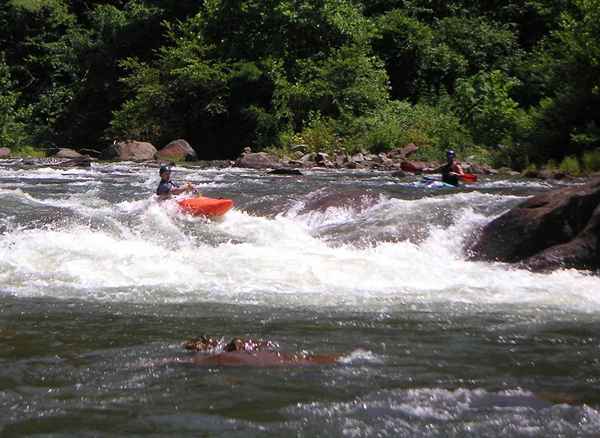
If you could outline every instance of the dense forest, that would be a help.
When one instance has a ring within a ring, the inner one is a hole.
[[[600,0],[178,0],[4,0],[0,5],[0,144],[18,153],[56,147],[103,149],[117,139],[140,139],[161,146],[176,138],[186,138],[203,158],[233,158],[246,146],[283,152],[300,143],[312,150],[383,151],[412,142],[420,146],[421,158],[435,158],[447,147],[484,162],[521,168],[533,163],[579,164],[591,168],[600,167],[597,150],[600,145]]]

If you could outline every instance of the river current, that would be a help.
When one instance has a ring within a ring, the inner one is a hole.
[[[600,277],[572,269],[539,274],[502,264],[467,261],[465,246],[485,224],[529,196],[552,188],[546,183],[518,180],[486,179],[462,189],[430,189],[377,172],[308,171],[305,176],[275,176],[252,170],[176,167],[172,179],[192,182],[207,196],[232,198],[237,206],[221,220],[210,221],[181,214],[174,201],[160,203],[152,196],[158,182],[157,169],[129,163],[94,164],[91,170],[23,169],[7,160],[0,164],[0,435],[9,436],[44,434],[55,436],[141,435],[212,436],[290,436],[497,437],[600,436]],[[181,347],[183,340],[203,334],[226,339],[238,336],[269,339],[288,352],[341,353],[336,365],[297,367],[208,367],[186,363],[191,355]]]

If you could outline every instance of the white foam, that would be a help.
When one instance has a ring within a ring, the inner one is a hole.
[[[408,242],[380,242],[365,248],[349,245],[333,246],[314,236],[314,228],[330,222],[329,213],[311,213],[312,218],[279,216],[275,218],[255,217],[233,209],[222,222],[209,222],[199,219],[186,218],[190,224],[208,235],[229,236],[230,242],[217,244],[197,239],[181,228],[182,217],[173,203],[158,204],[152,201],[122,202],[114,207],[119,212],[137,211],[142,221],[132,228],[121,224],[116,230],[97,230],[82,225],[44,229],[12,230],[0,236],[0,280],[3,290],[19,295],[42,295],[113,300],[169,302],[218,300],[228,302],[277,303],[281,305],[343,305],[356,306],[407,303],[449,302],[482,305],[508,304],[549,305],[590,312],[600,312],[600,278],[572,270],[557,271],[550,274],[538,274],[511,268],[507,265],[465,261],[461,248],[463,238],[475,227],[490,219],[463,207],[451,228],[432,228],[428,238],[419,244]],[[401,216],[403,210],[444,201],[436,198],[416,201],[385,201],[387,208],[398,208]],[[352,220],[352,214],[345,211],[343,220]]]

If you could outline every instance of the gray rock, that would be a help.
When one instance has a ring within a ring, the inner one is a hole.
[[[279,159],[268,154],[264,152],[259,152],[257,153],[245,153],[236,161],[235,165],[238,167],[256,169],[271,169],[278,168],[282,167],[282,163]]]
[[[57,158],[69,158],[67,159],[75,158],[79,158],[83,156],[83,155],[76,151],[72,149],[66,148],[60,148],[53,156]]]
[[[112,160],[133,161],[140,161],[153,160],[155,155],[157,152],[156,148],[150,143],[146,142],[132,141],[123,141],[125,142],[114,143],[107,148],[103,156],[106,159]]]

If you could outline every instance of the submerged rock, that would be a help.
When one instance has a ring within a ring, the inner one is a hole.
[[[135,141],[126,141],[124,142],[114,143],[105,150],[103,158],[111,160],[136,161],[140,161],[153,160],[157,150],[151,143]]]
[[[475,243],[470,249],[471,257],[476,260],[498,261],[512,263],[519,263],[534,270],[548,270],[560,268],[571,268],[596,270],[600,268],[600,177],[584,185],[568,187],[552,191],[533,197],[486,225]]]
[[[329,354],[315,355],[304,353],[288,353],[279,351],[279,345],[270,341],[235,338],[228,343],[218,339],[203,336],[188,341],[183,344],[184,349],[200,353],[192,358],[191,362],[197,365],[212,366],[240,366],[263,367],[290,366],[302,366],[335,364],[341,356],[340,354]]]
[[[171,142],[157,152],[155,157],[159,160],[178,160],[193,161],[197,160],[197,155],[195,151],[188,142],[182,139],[178,139]]]
[[[278,175],[303,175],[303,174],[299,169],[291,168],[278,168],[272,170],[268,172],[269,174]]]

